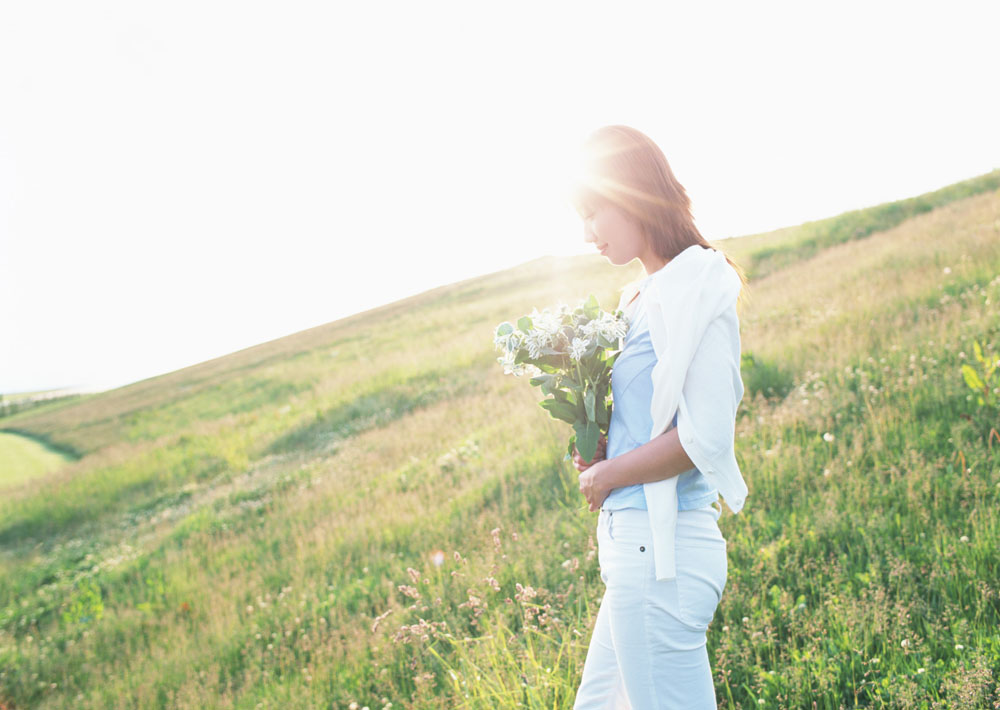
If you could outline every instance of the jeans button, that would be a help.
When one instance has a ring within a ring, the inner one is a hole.
[[[641,545],[639,549],[643,552],[645,551],[645,546],[643,545]]]

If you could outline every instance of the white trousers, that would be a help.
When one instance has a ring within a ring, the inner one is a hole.
[[[655,580],[651,530],[646,510],[635,508],[599,512],[597,532],[600,573],[605,586],[574,706],[574,710],[716,710],[717,704],[706,645],[706,631],[721,598],[727,578],[726,542],[716,522],[722,511],[710,505],[703,508],[678,512],[676,539],[676,578],[668,581]]]

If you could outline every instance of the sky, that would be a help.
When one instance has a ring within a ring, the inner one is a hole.
[[[234,2],[177,0],[171,3],[38,1],[0,4],[0,394],[54,388],[109,388],[168,372],[449,283],[513,266],[544,255],[591,252],[565,190],[578,143],[601,124],[631,124],[659,143],[691,199],[698,227],[711,240],[769,230],[926,192],[1000,167],[1000,92],[996,91],[995,29],[1000,25],[1000,4],[992,2],[588,2]]]

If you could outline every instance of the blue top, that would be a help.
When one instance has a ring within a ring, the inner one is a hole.
[[[609,428],[606,457],[610,459],[647,443],[652,426],[650,408],[653,392],[652,371],[657,359],[651,340],[641,294],[636,304],[622,350],[614,364],[611,378],[613,406]],[[718,491],[696,467],[677,476],[678,511],[703,507],[718,500]],[[602,505],[602,509],[613,510],[624,508],[648,509],[642,483],[612,489]],[[639,284],[640,294],[649,280],[648,276]]]

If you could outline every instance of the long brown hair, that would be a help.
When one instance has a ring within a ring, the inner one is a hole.
[[[705,239],[695,225],[686,191],[674,175],[664,154],[654,141],[638,130],[625,125],[610,125],[597,129],[584,140],[582,154],[583,164],[571,187],[571,198],[577,211],[584,217],[603,204],[610,204],[622,209],[639,223],[648,242],[655,253],[663,259],[670,260],[685,249],[695,244],[723,252]],[[742,283],[747,284],[743,269],[726,254],[726,259],[739,275]]]

